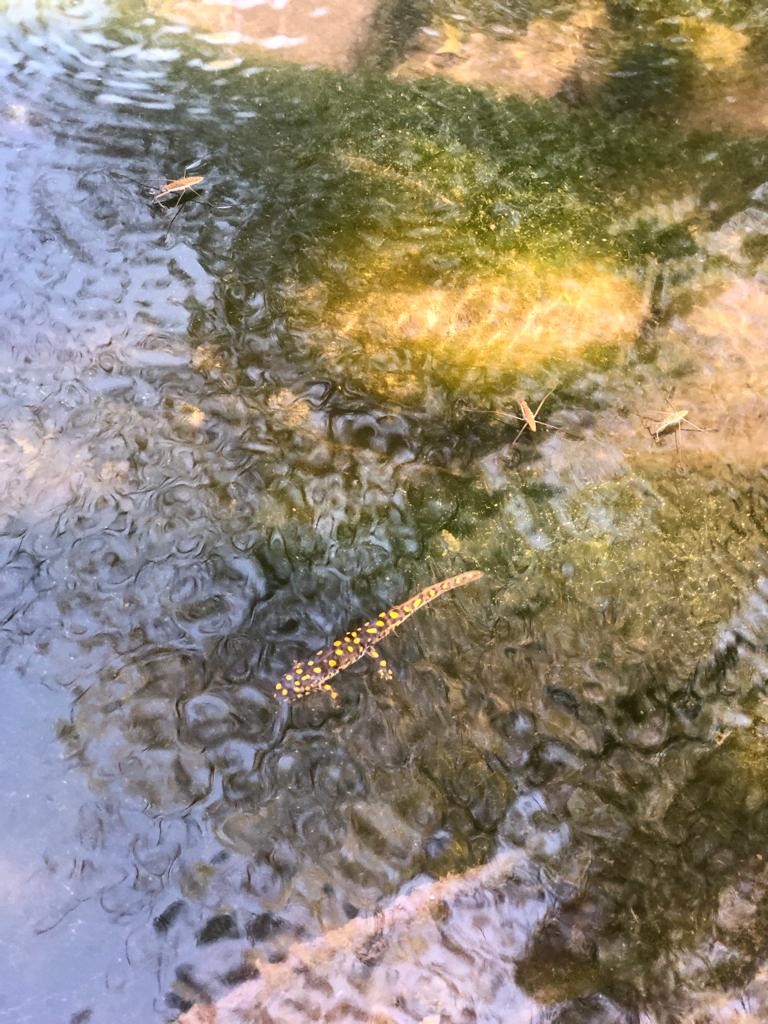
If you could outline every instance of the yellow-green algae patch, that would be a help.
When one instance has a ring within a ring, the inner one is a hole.
[[[635,338],[647,311],[642,287],[605,264],[583,261],[567,267],[557,267],[533,260],[514,260],[494,274],[485,274],[445,286],[399,287],[375,287],[324,311],[336,329],[336,349],[352,346],[372,357],[393,347],[426,354],[448,370],[481,369],[491,375],[533,367],[554,359],[580,357],[594,346],[623,346]]]
[[[741,60],[745,51],[749,45],[750,39],[746,33],[716,21],[697,17],[680,17],[677,24],[689,41],[690,48],[696,57],[707,69],[724,70],[736,66]]]

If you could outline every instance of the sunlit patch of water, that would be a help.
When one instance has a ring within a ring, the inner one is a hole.
[[[367,368],[392,345],[411,355],[426,352],[435,365],[445,367],[446,376],[481,373],[487,381],[557,359],[581,357],[591,349],[618,347],[636,335],[646,313],[642,292],[630,281],[598,265],[575,265],[563,271],[534,262],[513,264],[486,280],[476,277],[462,287],[372,290],[336,312],[332,304],[319,315],[326,322],[337,315],[339,339],[327,353],[354,375],[360,345],[372,355],[360,367]],[[387,393],[397,395],[397,391],[388,380]],[[355,348],[353,359],[345,351],[345,347]]]

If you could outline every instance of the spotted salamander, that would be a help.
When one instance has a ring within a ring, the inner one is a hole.
[[[338,694],[331,680],[350,665],[366,655],[375,659],[379,666],[379,672],[384,678],[391,679],[392,673],[376,648],[377,643],[390,634],[404,621],[425,605],[447,592],[480,579],[484,574],[477,570],[471,570],[433,584],[405,602],[389,609],[318,651],[307,661],[294,663],[291,669],[283,675],[275,685],[274,696],[283,701],[296,701],[316,692],[324,692],[334,700],[338,699]]]

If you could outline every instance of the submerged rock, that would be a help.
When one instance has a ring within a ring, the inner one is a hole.
[[[689,408],[691,421],[705,430],[685,429],[683,441],[685,466],[708,464],[737,465],[742,469],[762,467],[768,442],[768,396],[765,385],[768,375],[768,355],[764,344],[768,323],[768,301],[762,276],[751,277],[727,277],[710,286],[710,290],[686,317],[674,320],[667,332],[660,358],[662,370],[677,384],[674,406]],[[652,445],[638,433],[644,460],[669,458],[675,447],[672,439],[665,445]],[[637,395],[638,408],[665,415],[669,412],[655,394]]]
[[[288,0],[270,3],[223,3],[218,0],[152,0],[151,5],[157,13],[171,21],[187,26],[208,42],[237,47],[238,52],[258,52],[299,63],[327,66],[344,70],[352,68],[366,45],[371,32],[374,15],[380,5],[379,0]]]
[[[755,37],[748,33],[709,18],[685,17],[675,21],[678,38],[684,41],[695,62],[687,103],[682,111],[682,124],[694,130],[737,132],[747,134],[763,131],[768,127],[768,90],[765,85],[764,66],[757,55],[760,46],[751,49],[750,44]]]
[[[530,934],[547,909],[548,899],[534,880],[523,854],[512,851],[499,854],[484,866],[408,889],[379,914],[355,918],[312,941],[294,943],[281,963],[258,963],[259,976],[240,985],[215,1004],[198,1004],[178,1018],[178,1024],[242,1024],[280,1020],[285,1023],[312,1020],[389,1022],[395,1020],[424,1024],[425,1019],[458,1020],[478,1016],[484,1021],[511,1024],[539,1020],[539,1006],[517,986],[509,965],[520,955]]]
[[[397,76],[441,75],[463,84],[489,88],[501,95],[516,95],[526,98],[550,98],[556,95],[569,77],[578,72],[580,80],[598,77],[600,66],[592,49],[593,35],[606,29],[606,13],[603,4],[588,2],[579,5],[568,19],[538,18],[529,22],[526,31],[514,39],[501,39],[478,31],[463,33],[451,23],[422,31],[418,48],[412,51],[396,70]]]

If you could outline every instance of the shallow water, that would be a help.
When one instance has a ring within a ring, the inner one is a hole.
[[[0,778],[0,1021],[159,1022],[224,994],[271,963],[396,899],[412,883],[485,864],[505,849],[516,857],[511,876],[449,906],[445,917],[394,929],[387,952],[322,962],[311,980],[297,974],[274,1019],[500,1021],[730,1020],[763,1006],[766,804],[768,409],[764,227],[768,211],[768,141],[740,123],[701,126],[700,95],[720,89],[751,104],[766,26],[748,3],[719,35],[661,23],[653,4],[611,6],[588,52],[612,73],[545,102],[369,66],[355,74],[279,63],[210,43],[134,4],[36,5],[5,4],[0,45],[3,218],[0,359],[0,638],[5,726]],[[366,659],[339,677],[339,707],[318,698],[288,709],[272,701],[273,683],[292,663],[430,582],[478,566],[487,578],[429,606],[382,645],[395,678],[385,683]],[[169,213],[153,203],[141,185],[157,187],[197,161],[206,189]],[[689,408],[693,428],[654,446],[646,428],[673,408]],[[477,4],[475,31],[521,31],[521,12]],[[517,398],[535,404],[554,388],[540,415],[552,426],[515,441]],[[465,4],[439,6],[434,31],[455,13],[459,47],[471,45]],[[535,328],[536,343],[523,353],[507,339]],[[522,20],[570,14],[533,5]]]

